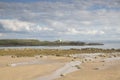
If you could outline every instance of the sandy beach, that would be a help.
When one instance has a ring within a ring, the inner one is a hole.
[[[67,59],[63,57],[54,57],[52,56],[46,57],[41,58],[43,59],[39,58],[39,59],[35,57],[24,57],[16,58],[12,58],[9,56],[0,56],[0,80],[33,80],[33,79],[38,77],[41,76],[48,74],[49,74],[54,71],[58,69],[64,65],[69,59]],[[38,61],[43,61],[43,63],[27,64],[22,65],[22,64],[17,66],[13,66],[10,64],[20,63],[31,62],[35,61],[33,62]]]
[[[0,80],[120,80],[120,53],[110,53],[106,54],[102,53],[96,53],[86,54],[82,53],[84,54],[79,54],[69,55],[69,57],[55,56],[43,56],[41,57],[38,55],[34,57],[24,57],[14,58],[10,56],[0,56]]]
[[[98,59],[92,61],[90,60],[87,61],[82,63],[81,66],[81,67],[78,71],[74,72],[71,73],[59,79],[55,79],[58,80],[120,80],[120,66],[119,68],[120,64],[120,57],[116,56],[118,57],[110,57],[110,55],[108,59],[108,56],[105,57],[104,58],[102,57],[97,57]]]
[[[120,80],[120,0],[0,0],[0,80]]]

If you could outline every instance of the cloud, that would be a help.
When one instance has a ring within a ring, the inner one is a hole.
[[[81,24],[85,25],[89,25],[88,26],[92,24],[92,22],[88,21],[81,21]]]
[[[31,39],[33,37],[41,37],[46,39],[50,39],[62,37],[67,39],[70,37],[78,37],[75,39],[80,39],[79,37],[80,35],[80,37],[84,35],[84,39],[86,39],[89,37],[87,36],[92,37],[94,36],[94,38],[98,39],[96,35],[99,35],[99,38],[103,39],[108,38],[106,39],[110,39],[112,38],[107,36],[115,36],[114,39],[119,39],[120,31],[119,29],[120,23],[120,1],[118,0],[55,0],[57,1],[52,0],[50,1],[44,1],[28,3],[21,3],[17,2],[12,3],[4,2],[0,2],[0,32],[5,34],[6,32],[8,36],[11,35],[7,33],[10,33],[12,33],[12,36],[15,37],[17,36],[13,36],[19,34],[22,38],[22,36],[27,37],[27,35],[31,35]],[[21,34],[24,33],[25,33],[25,35]]]
[[[43,31],[49,31],[53,30],[53,29],[46,27],[40,26],[37,24],[29,22],[17,20],[18,19],[12,19],[14,20],[8,19],[3,19],[5,20],[0,20],[1,29],[2,27],[4,30],[16,32],[25,31],[30,32]]]
[[[1,32],[0,35],[0,36],[4,36]]]
[[[22,21],[16,20],[11,20],[7,19],[9,20],[0,20],[0,23],[5,30],[16,31],[24,31],[22,30],[30,31],[31,30],[30,27],[35,25],[35,24]]]
[[[74,28],[69,28],[67,32],[66,33],[66,34],[75,35],[76,34],[81,35],[79,34],[86,35],[101,35],[105,33],[104,31],[92,30],[86,30],[88,29],[84,30],[78,30]]]

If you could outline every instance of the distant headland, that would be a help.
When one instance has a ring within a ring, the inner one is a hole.
[[[89,42],[85,43],[87,42],[77,41],[64,41],[60,40],[52,41],[42,41],[34,39],[0,39],[0,46],[80,46],[93,45],[105,45],[103,43],[99,43],[95,42],[91,43],[92,42],[88,43]]]

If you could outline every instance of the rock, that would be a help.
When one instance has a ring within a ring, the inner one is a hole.
[[[82,63],[85,63],[85,61],[82,61]]]
[[[74,66],[78,69],[80,69],[82,68],[78,65],[76,65]]]
[[[65,76],[65,74],[61,74],[60,76]]]
[[[94,68],[94,70],[99,70],[99,68]]]
[[[71,60],[74,61],[74,59]]]

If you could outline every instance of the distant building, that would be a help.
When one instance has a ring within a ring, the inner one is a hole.
[[[62,40],[59,40],[59,42],[62,42]]]
[[[62,42],[62,40],[60,39],[58,40],[55,41],[57,42]]]

